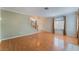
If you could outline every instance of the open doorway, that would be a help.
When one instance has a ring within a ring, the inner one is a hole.
[[[64,16],[62,17],[54,18],[53,21],[54,29],[53,29],[55,34],[59,34],[66,35],[66,16]]]

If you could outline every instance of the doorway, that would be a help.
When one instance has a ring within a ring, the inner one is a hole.
[[[53,25],[54,29],[53,30],[55,34],[59,34],[66,35],[66,16],[62,16],[64,17],[58,17],[53,19],[53,24],[54,26]]]

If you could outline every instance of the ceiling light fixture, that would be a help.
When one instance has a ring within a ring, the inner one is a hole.
[[[46,10],[48,10],[48,7],[43,8]]]

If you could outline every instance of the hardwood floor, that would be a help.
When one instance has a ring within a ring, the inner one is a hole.
[[[28,36],[19,37],[12,39],[4,40],[0,42],[0,50],[3,51],[59,51],[62,50],[60,51],[67,50],[79,50],[78,45],[78,39],[76,38],[74,38],[66,36],[61,35],[53,34],[49,32],[41,32],[36,34]]]

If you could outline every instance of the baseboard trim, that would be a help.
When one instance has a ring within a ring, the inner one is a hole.
[[[0,41],[5,40],[11,39],[19,37],[26,36],[32,35],[40,32],[39,30],[39,32],[35,32],[27,34],[15,36],[6,38],[0,39]]]

